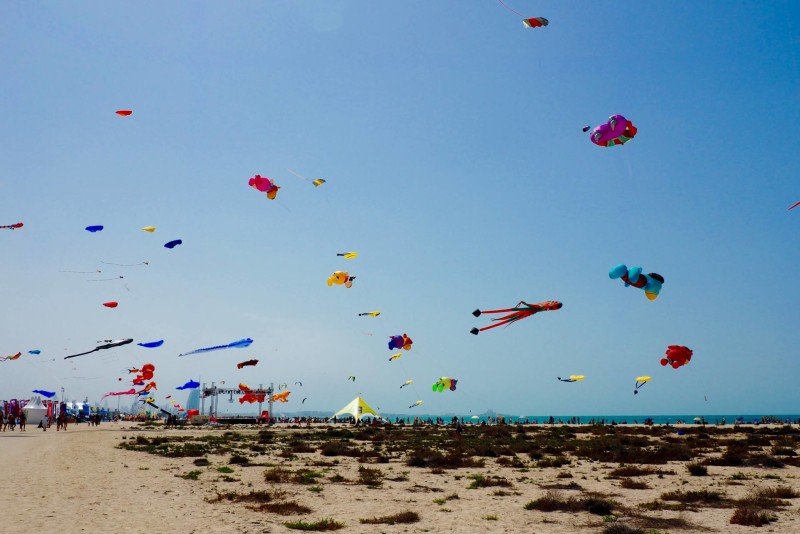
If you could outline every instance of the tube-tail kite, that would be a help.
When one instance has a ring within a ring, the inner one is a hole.
[[[0,229],[6,229],[15,230],[23,227],[25,225],[21,222],[19,222],[14,224],[8,225],[4,225],[0,226]]]
[[[102,304],[105,307],[111,308],[115,308],[118,306],[118,302],[114,301],[109,301]]]
[[[133,111],[131,110],[121,109],[121,110],[114,111],[117,115],[125,117],[132,115]]]
[[[241,369],[246,366],[254,366],[258,364],[259,360],[255,359],[245,361],[241,362],[236,365],[238,369]]]
[[[191,379],[184,384],[184,385],[176,387],[175,389],[179,390],[194,389],[198,388],[200,385],[200,383]]]
[[[349,252],[337,253],[337,256],[349,260],[355,259],[359,256],[358,252],[351,251]]]
[[[47,398],[53,398],[56,394],[56,392],[53,392],[44,390],[40,390],[36,389],[38,390],[33,390],[32,392],[43,396]]]
[[[28,351],[28,354],[34,355],[38,355],[41,354],[41,350],[37,349],[33,350]]]
[[[101,260],[100,263],[108,265],[124,267],[130,267],[143,265],[144,266],[148,266],[149,262],[148,261],[144,261],[136,264],[121,264],[117,263],[107,262]]]
[[[421,400],[417,400],[417,401],[408,407],[410,409],[423,404],[423,401]]]
[[[501,313],[507,313],[507,315],[491,319],[497,323],[481,328],[474,328],[469,332],[477,336],[482,331],[488,330],[496,327],[510,324],[519,320],[524,319],[542,311],[552,311],[562,308],[562,303],[557,301],[546,301],[534,304],[529,304],[524,301],[520,301],[515,307],[511,308],[491,310],[484,310],[476,309],[473,313],[474,317],[478,317],[482,314]]]
[[[362,316],[377,317],[381,315],[381,311],[375,310],[375,311],[366,312],[362,313],[359,313],[358,316]]]
[[[409,379],[405,381],[400,387],[401,388],[408,386],[412,384],[413,384],[413,379]]]
[[[85,230],[89,232],[94,233],[101,231],[104,229],[104,225],[92,225],[86,227]]]
[[[141,343],[137,343],[137,345],[146,348],[156,348],[162,346],[164,342],[164,340],[160,340],[156,341]]]
[[[167,242],[164,246],[165,248],[172,249],[177,246],[182,244],[183,243],[182,239],[178,239]]]
[[[571,375],[567,378],[565,378],[557,377],[558,380],[564,382],[573,382],[582,381],[586,378],[585,377],[584,375]]]
[[[797,202],[788,208],[790,210],[794,209],[795,207],[800,206],[800,201],[798,202]],[[19,223],[21,227],[22,224],[23,223]]]
[[[15,360],[19,359],[21,355],[21,352],[19,352],[13,355],[2,357],[0,357],[0,361]]]
[[[289,172],[298,177],[302,179],[312,183],[315,187],[318,187],[323,184],[327,181],[321,178],[313,179],[304,176],[296,172],[291,169],[287,169]]]
[[[155,232],[157,228],[154,226],[146,226],[142,228],[141,229],[141,230],[146,232],[151,233]]]
[[[390,356],[389,359],[390,362],[400,358],[402,357],[402,355],[401,351]]]
[[[178,355],[180,356],[184,356],[201,353],[232,348],[244,348],[249,346],[253,343],[253,339],[249,338],[245,338],[240,340],[232,342],[228,344],[209,347],[202,348],[198,349],[185,353]]]
[[[67,356],[63,359],[67,359],[92,353],[97,351],[104,350],[121,346],[129,344],[133,342],[133,339],[124,339],[120,340],[108,340],[103,344],[98,346],[92,350],[85,352]]]
[[[105,394],[101,397],[101,400],[109,396],[135,395],[137,394],[136,390],[133,388],[130,389],[125,391],[111,392],[109,392]]]

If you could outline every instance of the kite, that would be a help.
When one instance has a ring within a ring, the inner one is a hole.
[[[562,308],[562,303],[557,301],[546,301],[535,304],[529,304],[524,301],[520,301],[515,307],[511,308],[491,310],[481,310],[477,309],[472,312],[475,317],[479,317],[483,313],[504,313],[511,312],[506,315],[496,318],[491,319],[497,323],[481,328],[474,328],[469,332],[477,336],[482,331],[498,327],[498,326],[507,325],[522,319],[526,318],[543,311],[554,311]]]
[[[796,203],[789,207],[788,210],[791,210],[800,205],[800,202],[796,202]],[[20,225],[23,223],[19,223]]]
[[[180,390],[192,389],[196,389],[200,386],[200,382],[194,381],[190,379],[190,380],[183,385],[181,386],[176,387],[175,389]]]
[[[355,259],[359,256],[358,252],[350,251],[351,252],[337,253],[338,258],[339,257],[343,257],[345,259],[350,260]]]
[[[21,357],[21,352],[19,352],[15,354],[10,356],[0,357],[0,361],[15,360],[19,359],[20,355]]]
[[[8,225],[4,225],[0,226],[0,229],[8,229],[13,230],[18,229],[24,226],[23,222],[19,222],[14,224]]]
[[[378,317],[381,313],[382,312],[376,310],[374,311],[367,312],[361,313],[359,313],[358,316],[365,316],[374,317]]]
[[[637,133],[637,129],[631,122],[621,115],[614,115],[609,118],[607,123],[598,126],[593,129],[590,135],[591,141],[598,146],[609,147],[617,145],[622,145],[634,138]],[[584,133],[592,127],[587,126],[583,128]]]
[[[636,382],[635,387],[634,394],[638,394],[638,390],[646,383],[652,380],[650,376],[638,376],[635,380]]]
[[[100,279],[93,279],[85,280],[88,282],[99,282],[112,281],[122,279],[124,279],[124,276],[118,276],[116,277]]]
[[[244,361],[237,364],[236,366],[239,370],[246,366],[254,366],[258,364],[259,360],[255,359],[251,359],[251,360]]]
[[[131,110],[117,110],[115,113],[120,116],[125,116],[125,117],[129,116],[134,112]]]
[[[301,387],[303,386],[302,382],[298,381],[297,381],[293,384],[298,385]]]
[[[165,248],[172,249],[177,246],[182,244],[183,243],[182,239],[178,239],[167,242],[164,246]]]
[[[146,226],[142,228],[141,229],[141,230],[149,233],[152,233],[156,231],[156,227],[154,226]]]
[[[557,377],[558,380],[564,382],[573,382],[582,381],[586,378],[585,377],[584,375],[570,375],[569,378],[563,379],[561,377]]]
[[[281,187],[276,185],[273,181],[266,177],[257,174],[250,178],[248,184],[255,189],[261,192],[265,192],[268,199],[274,200],[280,188]]]
[[[132,343],[134,339],[123,339],[121,340],[105,340],[104,344],[98,346],[92,350],[85,352],[72,355],[64,357],[64,359],[67,359],[92,353],[98,351],[117,347]]]
[[[528,18],[521,13],[513,9],[503,2],[503,0],[498,0],[501,6],[510,12],[514,14],[523,18],[523,25],[528,28],[537,27],[547,26],[549,22],[546,18],[540,17]]]
[[[665,353],[665,357],[660,360],[661,366],[671,365],[675,370],[682,366],[688,364],[692,357],[693,351],[687,347],[676,345],[670,345]]]
[[[278,390],[280,391],[288,388],[288,384],[286,383],[280,383],[278,386]]]
[[[249,346],[253,343],[253,339],[249,338],[245,338],[240,340],[232,342],[228,344],[209,347],[197,349],[183,354],[179,354],[179,356],[185,356],[195,354],[208,352],[218,350],[222,350],[232,348],[244,348]]]
[[[408,379],[400,386],[401,390],[402,388],[410,385],[413,384],[413,379]]]
[[[148,382],[142,391],[138,392],[139,396],[140,395],[148,393],[153,389],[157,390],[157,386],[156,382]]]
[[[327,284],[329,287],[335,284],[338,285],[343,285],[348,288],[352,287],[352,282],[356,277],[354,276],[350,276],[348,272],[342,271],[335,271],[327,280]]]
[[[288,403],[288,398],[291,393],[290,391],[286,391],[276,394],[274,394],[270,399],[274,402]]]
[[[109,301],[102,304],[102,305],[109,308],[115,308],[118,306],[118,302],[114,301]]]
[[[152,363],[147,363],[142,366],[141,370],[135,369],[129,370],[129,372],[134,372],[139,373],[132,381],[134,385],[144,385],[144,382],[152,379],[154,375],[155,367]]]
[[[305,404],[304,403],[307,399],[308,398],[303,398],[301,402],[301,404]]]
[[[398,353],[393,354],[389,359],[390,362],[395,360],[401,358],[402,354],[402,352],[398,352]]]
[[[164,342],[164,340],[159,340],[157,341],[141,343],[137,343],[137,345],[146,348],[156,348],[162,346]]]
[[[34,355],[38,355],[41,354],[41,350],[37,349],[33,350],[28,351],[28,354]]]
[[[107,397],[110,396],[132,395],[137,395],[136,389],[132,388],[130,389],[125,391],[111,392],[106,393],[101,399],[102,400]]]
[[[637,266],[628,268],[624,263],[616,266],[609,271],[609,278],[614,279],[620,278],[624,282],[626,287],[631,286],[644,290],[647,298],[652,301],[656,300],[664,283],[664,279],[660,274],[654,273],[650,273],[646,275],[642,275],[642,268]]]
[[[437,392],[442,392],[446,389],[449,389],[451,391],[455,391],[456,389],[457,380],[449,377],[440,377],[432,386],[432,391]]]
[[[136,264],[122,264],[107,262],[101,260],[100,263],[108,265],[126,267],[138,266],[142,265],[146,266],[149,265],[149,261],[144,261],[140,263]],[[100,272],[102,271],[98,271],[96,272]]]
[[[421,400],[417,400],[417,401],[408,407],[410,409],[423,404],[423,401]]]
[[[389,350],[396,350],[403,349],[409,351],[413,343],[413,342],[404,332],[402,335],[391,336],[388,345]]]
[[[316,179],[311,179],[300,174],[290,169],[287,169],[289,172],[298,177],[302,179],[310,182],[316,187],[318,187],[323,184],[326,183],[326,180],[320,178]]]
[[[56,392],[53,392],[44,390],[40,390],[36,389],[38,390],[33,390],[32,392],[43,396],[47,398],[53,398],[56,394]]]
[[[355,382],[356,378],[356,377],[352,375],[348,377],[348,380]]]
[[[105,228],[104,227],[103,225],[91,225],[93,226],[88,226],[84,229],[89,232],[94,233],[101,231]]]

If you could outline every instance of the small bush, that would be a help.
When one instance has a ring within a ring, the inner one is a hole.
[[[649,489],[649,486],[645,482],[628,478],[621,478],[620,481],[620,486],[625,489],[633,489],[640,490]]]
[[[217,471],[221,473],[229,474],[234,472],[235,471],[231,468],[227,466],[222,466],[217,468]]]
[[[647,534],[643,529],[631,527],[622,523],[614,523],[606,526],[603,531],[603,534]]]
[[[489,521],[497,521],[498,519],[497,515],[487,515],[482,517],[484,518],[482,519]]]
[[[252,509],[260,511],[265,511],[279,515],[287,516],[288,515],[304,515],[310,513],[312,510],[308,507],[292,501],[286,501],[288,502],[267,503],[257,507],[249,507]]]
[[[561,510],[563,506],[563,501],[559,493],[552,491],[548,491],[545,495],[527,503],[524,507],[527,510],[536,510],[544,512],[551,512]]]
[[[510,487],[512,486],[511,482],[504,478],[497,476],[490,476],[486,477],[479,474],[471,475],[472,481],[468,487],[468,489],[476,489],[486,487]]]
[[[181,475],[175,475],[177,476],[184,479],[191,480],[198,480],[199,476],[202,472],[198,470],[193,470]]]
[[[206,458],[198,458],[193,461],[194,466],[206,466],[210,465],[210,461]]]
[[[383,484],[383,473],[380,469],[361,466],[359,466],[359,477],[356,483],[365,485],[371,488],[377,488]]]
[[[695,503],[718,504],[724,502],[724,495],[719,492],[710,490],[689,491],[685,492],[679,490],[661,494],[661,499],[671,501],[675,501],[683,503]]]
[[[284,483],[289,482],[292,474],[291,472],[283,468],[279,467],[274,467],[276,468],[269,469],[264,472],[264,478],[266,482],[279,483]]]
[[[691,476],[708,476],[708,470],[706,466],[701,464],[698,462],[693,462],[686,465],[687,469]]]
[[[613,511],[614,503],[607,499],[593,497],[589,497],[583,501],[584,508],[589,512],[596,515],[607,516]]]
[[[243,455],[237,454],[232,454],[228,464],[237,465],[247,466],[250,462],[249,458]]]
[[[299,469],[292,475],[291,480],[292,482],[303,485],[309,485],[317,483],[317,479],[324,475],[320,472],[307,469]]]
[[[345,524],[330,518],[326,518],[311,522],[299,521],[283,523],[287,528],[305,531],[329,531],[338,530],[345,527]]]
[[[420,516],[416,512],[410,511],[406,511],[387,516],[364,519],[359,520],[361,524],[389,524],[387,525],[414,523],[420,521]]]
[[[735,524],[749,526],[760,527],[778,519],[775,516],[762,512],[748,508],[737,508],[734,512],[730,520],[730,524]]]

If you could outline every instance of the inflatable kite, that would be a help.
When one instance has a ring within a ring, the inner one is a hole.
[[[356,377],[352,375],[350,376],[349,376],[347,380],[355,382],[356,378]]]
[[[146,226],[142,228],[141,229],[141,230],[146,232],[151,233],[155,232],[157,228],[154,226]]]
[[[361,313],[359,313],[358,316],[365,316],[374,317],[378,317],[381,313],[382,312],[376,310],[374,311],[367,312]]]
[[[144,389],[138,392],[139,395],[141,395],[149,393],[153,389],[157,390],[157,386],[156,382],[150,382],[145,385]]]
[[[662,366],[670,365],[675,369],[688,364],[692,357],[693,351],[687,347],[676,345],[670,345],[666,351],[665,357],[660,360]]]
[[[34,355],[38,355],[41,354],[41,350],[37,349],[33,350],[28,351],[28,354]]]
[[[402,335],[391,336],[388,345],[389,350],[396,350],[403,349],[408,351],[411,349],[413,342],[407,335],[408,334],[403,333]]]
[[[155,366],[151,363],[145,363],[141,369],[130,369],[129,372],[139,373],[132,381],[134,385],[144,385],[144,382],[147,381],[152,380],[154,376]]]
[[[164,340],[159,340],[157,341],[141,343],[137,343],[137,345],[146,348],[156,348],[162,346],[164,342]]]
[[[351,252],[337,253],[338,258],[339,257],[343,257],[345,259],[350,260],[355,259],[359,256],[358,252],[350,251]]]
[[[390,356],[389,360],[390,362],[400,358],[402,357],[402,352],[398,352]]]
[[[0,226],[0,229],[8,229],[13,230],[18,229],[24,226],[25,225],[21,222],[9,225],[4,225]]]
[[[646,297],[652,301],[656,300],[664,283],[664,279],[660,274],[654,273],[650,273],[646,275],[642,275],[642,268],[637,266],[629,268],[624,264],[620,264],[611,269],[608,276],[612,279],[620,278],[624,282],[626,287],[631,286],[644,290]]]
[[[15,360],[19,359],[20,355],[21,357],[21,352],[16,353],[16,354],[8,356],[0,357],[0,361]]]
[[[102,304],[102,305],[109,308],[115,308],[118,306],[118,302],[114,301],[109,301]]]
[[[265,192],[268,199],[273,200],[275,199],[280,187],[276,185],[273,181],[266,177],[257,174],[249,179],[249,185],[260,192]]]
[[[421,400],[417,400],[417,401],[408,407],[410,409],[423,404],[423,401]]]
[[[348,272],[342,271],[335,271],[327,280],[327,284],[329,287],[333,285],[343,285],[348,288],[352,287],[352,283],[356,276],[350,276]]]
[[[183,354],[179,354],[179,357],[184,356],[201,353],[232,348],[244,348],[249,346],[253,343],[253,339],[249,338],[245,338],[225,345],[221,345],[197,349]]]
[[[40,390],[36,389],[38,390],[33,390],[32,392],[43,396],[47,398],[53,398],[56,394],[56,392],[53,392],[44,390]]]
[[[652,380],[650,376],[639,376],[634,380],[636,381],[635,386],[634,394],[638,394],[638,390],[646,383]]]
[[[591,141],[598,146],[607,147],[611,147],[617,145],[622,145],[634,138],[637,133],[637,129],[631,122],[621,115],[615,115],[610,117],[607,123],[596,127],[592,131],[590,135]],[[584,127],[585,132],[591,127]]]
[[[526,318],[543,311],[554,311],[562,308],[562,303],[557,301],[546,301],[535,304],[529,304],[524,301],[520,301],[515,307],[511,308],[491,310],[481,310],[477,309],[471,313],[477,318],[482,314],[501,313],[507,313],[507,315],[490,319],[497,323],[481,328],[474,328],[469,332],[477,336],[482,331],[488,330],[500,326],[507,325],[522,319]]]
[[[177,239],[167,242],[164,246],[165,248],[172,249],[177,246],[183,244],[182,239]]]
[[[94,233],[101,231],[104,229],[104,225],[95,225],[91,226],[88,226],[84,229],[89,232]]]
[[[134,112],[131,110],[117,110],[115,113],[120,116],[129,116]]]
[[[200,384],[199,382],[191,380],[188,380],[184,385],[174,388],[178,390],[195,389],[199,388]]]
[[[259,360],[255,359],[251,359],[251,360],[244,361],[237,364],[237,369],[241,369],[246,366],[254,366],[258,364]]]
[[[548,19],[542,17],[528,18],[524,15],[508,6],[503,0],[498,0],[501,6],[510,12],[518,16],[523,18],[523,25],[526,27],[531,28],[547,26],[549,23]]]
[[[272,395],[272,401],[275,402],[287,403],[288,402],[288,398],[291,393],[290,391],[285,391],[280,393]]]
[[[134,339],[124,339],[122,340],[116,340],[114,341],[108,340],[102,345],[98,346],[92,350],[85,352],[67,356],[63,359],[67,359],[92,353],[97,351],[104,350],[121,346],[132,343]]]
[[[302,382],[298,381],[297,380],[294,384],[299,386],[301,387],[303,386]]]
[[[130,389],[125,391],[111,392],[109,392],[105,394],[101,397],[101,401],[105,398],[109,396],[135,395],[137,394],[136,390],[133,388]]]
[[[400,387],[401,388],[408,386],[412,384],[413,384],[413,379],[409,379],[405,381]]]
[[[316,187],[318,187],[323,184],[326,183],[326,180],[320,178],[316,179],[312,179],[304,176],[290,169],[287,169],[289,172],[298,177],[311,183]]]
[[[573,382],[582,381],[586,378],[585,377],[584,375],[570,375],[569,378],[563,379],[561,377],[557,377],[558,380],[564,382]]]
[[[432,386],[432,391],[437,392],[442,392],[446,389],[452,391],[456,390],[457,379],[455,379],[448,377],[440,377]]]

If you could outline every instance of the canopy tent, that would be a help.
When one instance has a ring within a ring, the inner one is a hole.
[[[352,415],[357,423],[364,415],[372,415],[377,417],[381,416],[367,404],[362,397],[358,396],[331,417],[337,417],[341,415]]]
[[[47,408],[43,403],[41,397],[37,395],[31,398],[31,400],[27,403],[23,409],[26,416],[26,425],[38,425],[41,420],[47,415]]]

